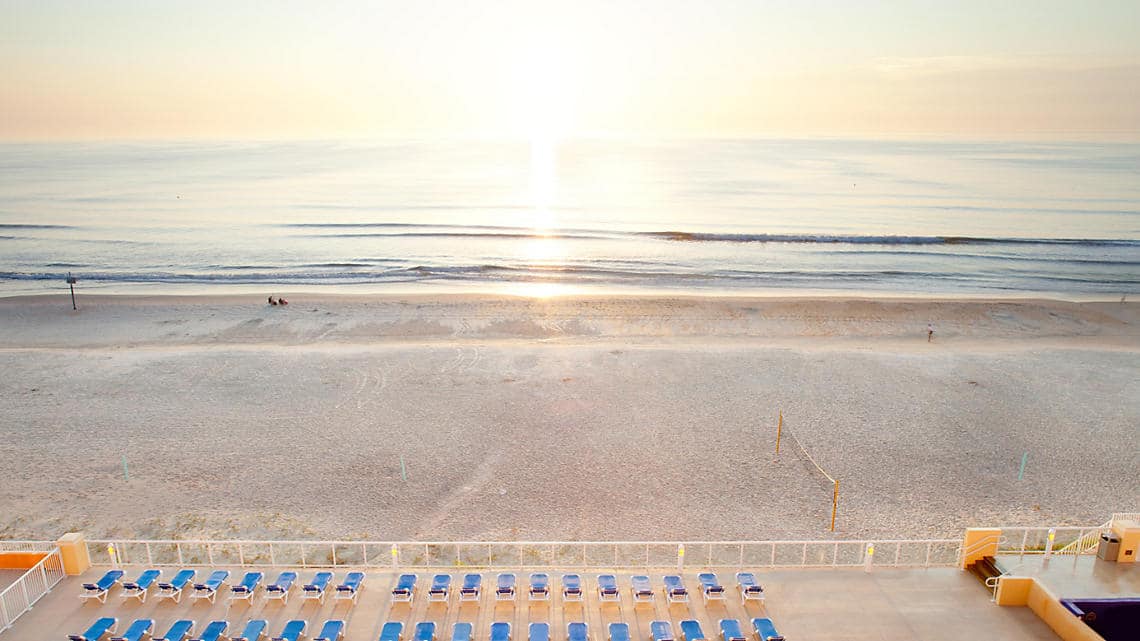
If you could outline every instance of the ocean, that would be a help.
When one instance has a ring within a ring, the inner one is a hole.
[[[86,293],[190,293],[334,291],[351,293],[481,291],[544,295],[559,292],[739,294],[841,293],[854,295],[1027,296],[1112,300],[1140,291],[1140,144],[1006,142],[996,143],[749,139],[745,140],[504,142],[481,140],[450,141],[0,144],[0,296],[60,292],[70,271]]]

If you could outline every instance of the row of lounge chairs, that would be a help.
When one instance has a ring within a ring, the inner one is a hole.
[[[662,593],[668,603],[688,602],[689,594],[680,575],[665,575],[662,579]],[[736,576],[741,602],[764,599],[763,589],[752,572],[739,572]],[[392,602],[412,602],[415,598],[418,576],[410,573],[400,575],[392,592]],[[630,578],[631,597],[635,603],[652,602],[656,597],[649,575],[635,575]],[[706,603],[712,600],[725,600],[727,591],[719,582],[715,573],[708,572],[698,575],[702,595]],[[529,601],[548,601],[551,595],[549,574],[532,572],[529,577],[528,597]],[[497,575],[494,597],[498,601],[514,601],[518,595],[517,576],[513,573],[501,573]],[[458,601],[477,601],[481,598],[483,575],[478,573],[464,574],[458,593]],[[431,602],[446,602],[450,601],[452,577],[449,573],[433,575],[427,598]],[[597,577],[597,591],[600,601],[620,601],[620,591],[614,574],[602,574]],[[563,601],[583,601],[582,577],[577,574],[566,574],[561,577]]]
[[[69,641],[98,641],[108,634],[112,635],[109,641],[141,641],[147,637],[152,641],[261,641],[268,638],[274,641],[297,641],[303,637],[307,627],[307,620],[289,620],[277,636],[268,637],[269,623],[264,619],[250,619],[237,634],[229,635],[229,623],[223,619],[208,622],[195,636],[196,622],[188,619],[176,620],[163,635],[156,635],[154,619],[135,619],[123,634],[116,636],[118,620],[112,617],[105,617],[97,620],[82,634],[69,635]],[[346,623],[342,620],[327,620],[311,641],[342,641]]]
[[[681,637],[674,636],[672,624],[665,620],[655,620],[650,623],[650,641],[710,641],[704,634],[699,621],[691,619],[679,622]],[[383,625],[379,641],[440,641],[437,636],[437,624],[433,622],[421,622],[416,624],[410,639],[405,639],[403,622],[389,621]],[[784,641],[784,637],[778,634],[772,621],[767,618],[755,618],[751,620],[756,641]],[[720,630],[719,641],[754,641],[742,632],[741,623],[735,619],[721,619],[719,623]],[[491,622],[487,641],[513,641],[511,622]],[[569,622],[566,629],[566,641],[591,641],[588,624],[584,622]],[[551,641],[550,624],[542,622],[529,623],[527,641]],[[607,641],[633,641],[628,623],[609,623]],[[473,641],[473,623],[461,622],[454,625],[450,641]]]
[[[162,570],[148,568],[132,581],[122,581],[125,572],[116,569],[106,572],[97,582],[84,584],[80,599],[95,599],[104,604],[111,589],[121,583],[122,587],[120,594],[124,599],[135,598],[144,603],[151,587],[155,585],[155,598],[180,602],[183,593],[189,590],[191,600],[204,599],[213,604],[220,590],[228,586],[229,570],[215,570],[199,583],[194,581],[198,571],[191,569],[181,569],[168,581],[160,581]],[[245,572],[239,583],[229,586],[229,601],[245,600],[250,603],[263,581],[265,575],[259,571]],[[279,574],[275,581],[264,586],[264,599],[269,600],[280,600],[286,604],[298,577],[297,572],[285,571]],[[310,581],[301,585],[302,598],[323,602],[332,585],[333,572],[321,571],[314,574]],[[335,585],[334,598],[355,603],[365,578],[364,572],[353,571],[346,574],[342,582]]]

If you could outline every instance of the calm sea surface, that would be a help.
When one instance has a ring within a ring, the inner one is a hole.
[[[61,291],[67,271],[79,277],[82,291],[128,293],[344,291],[647,291],[705,293],[829,292],[989,296],[1047,295],[1081,299],[1140,294],[1140,144],[1123,144],[743,140],[688,142],[566,142],[558,145],[482,142],[76,144],[0,145],[0,296]]]

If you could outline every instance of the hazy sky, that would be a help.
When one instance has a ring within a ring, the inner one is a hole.
[[[252,138],[490,135],[890,135],[993,137],[1136,137],[1140,128],[1140,4],[1137,0],[1066,2],[1045,0],[876,2],[727,0],[631,2],[616,0],[535,1],[328,1],[0,0],[0,139]]]

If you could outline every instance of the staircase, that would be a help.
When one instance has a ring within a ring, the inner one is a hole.
[[[990,591],[991,595],[995,595],[998,580],[1004,573],[1002,569],[998,566],[993,556],[987,556],[966,567],[966,570],[975,575]]]

